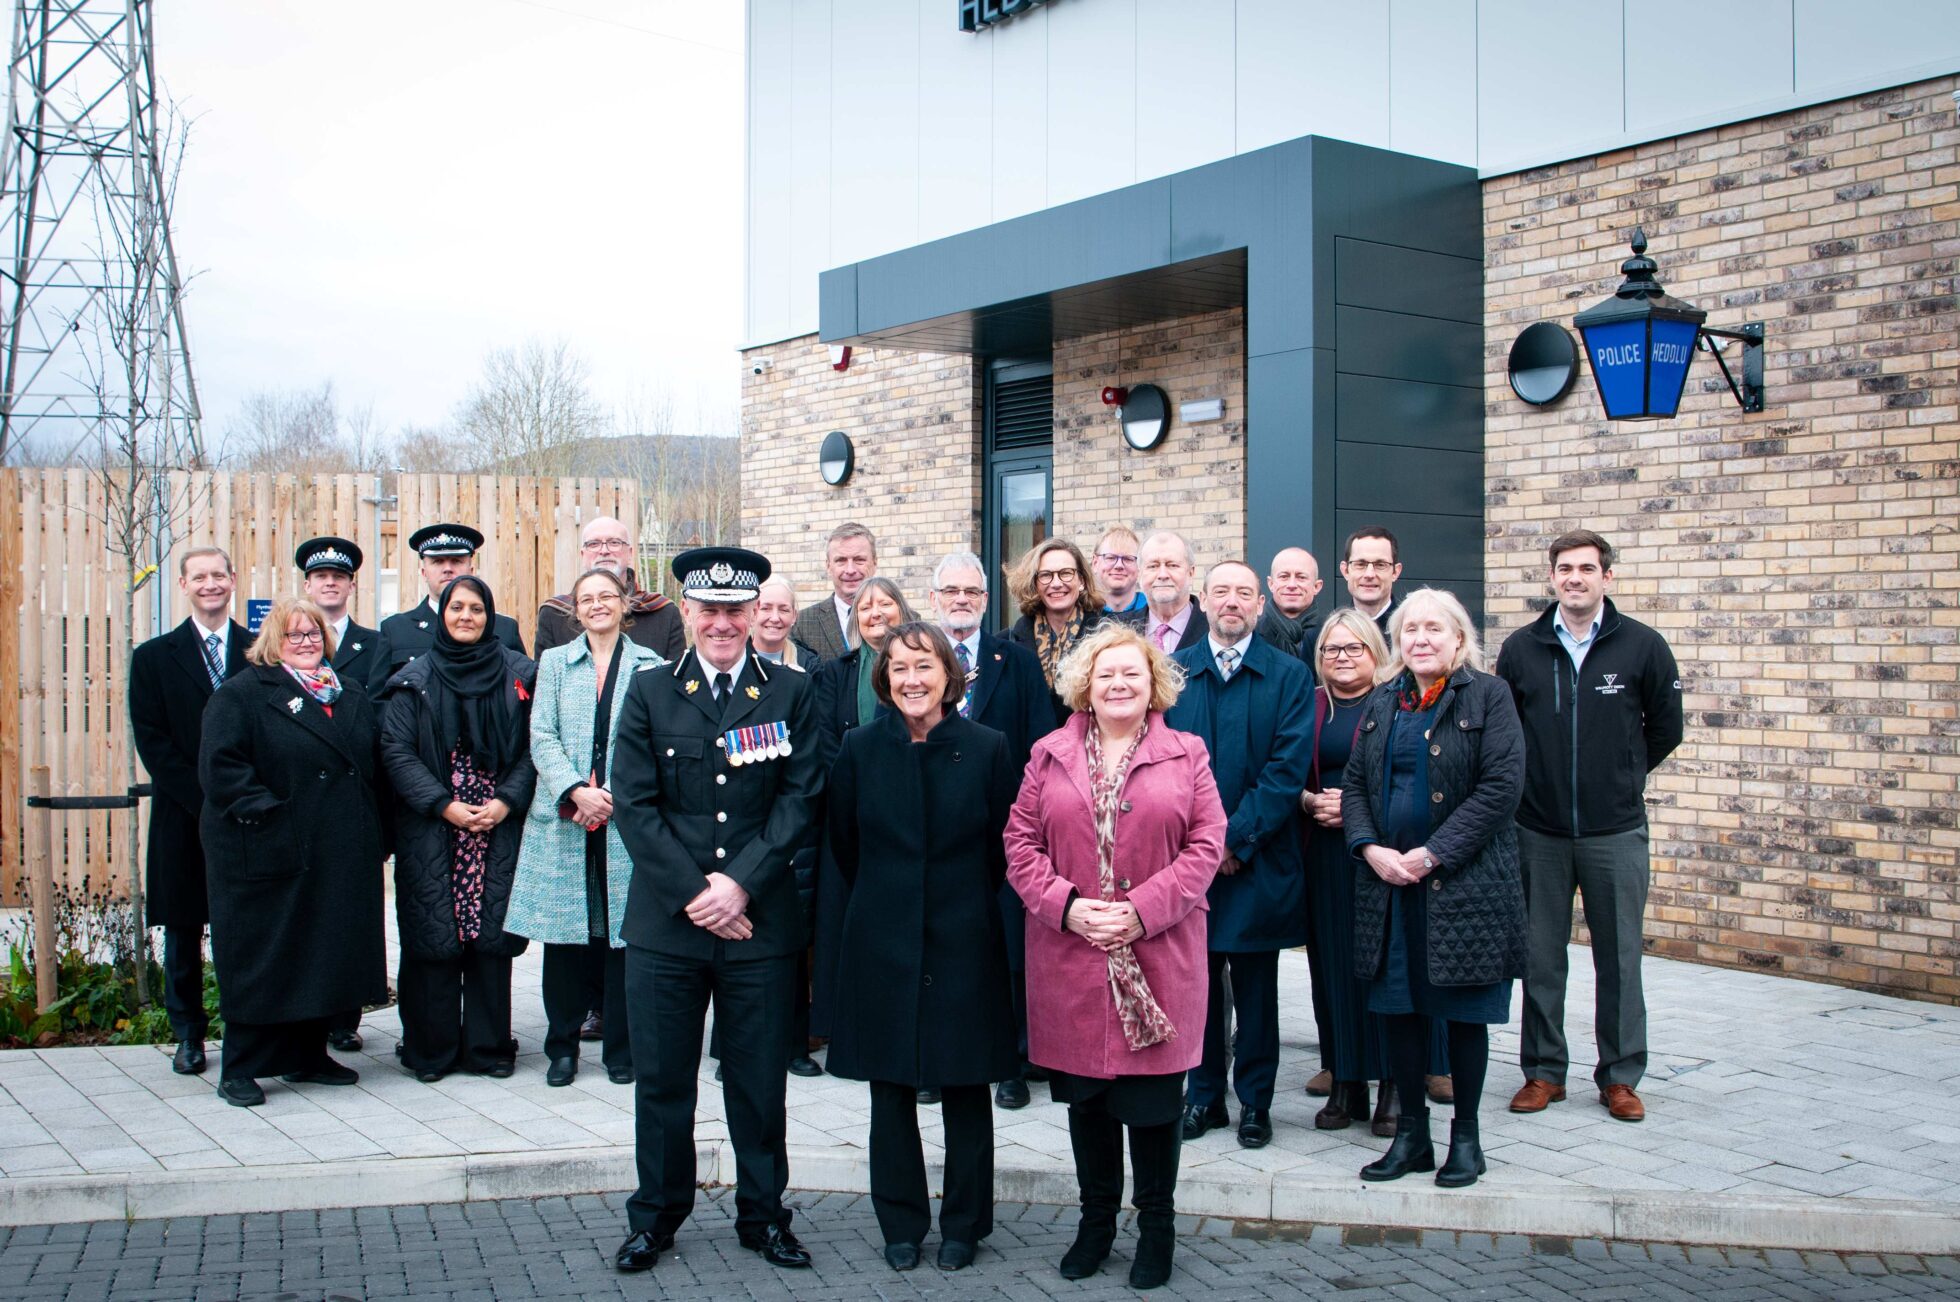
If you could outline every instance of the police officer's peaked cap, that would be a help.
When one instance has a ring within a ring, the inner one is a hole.
[[[424,527],[410,536],[409,545],[420,557],[452,557],[473,555],[483,546],[484,538],[480,531],[465,525],[453,523],[438,523]]]
[[[348,539],[330,535],[312,538],[299,545],[294,556],[295,565],[308,575],[317,570],[339,570],[351,575],[358,573],[363,563],[363,552],[357,545]]]
[[[755,601],[761,584],[771,573],[770,561],[759,553],[739,547],[710,546],[691,549],[675,556],[671,563],[672,571],[686,597],[703,602],[737,604]]]

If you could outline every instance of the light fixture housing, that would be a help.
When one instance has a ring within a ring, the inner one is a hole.
[[[849,436],[841,430],[833,430],[825,435],[820,446],[819,463],[820,473],[826,484],[835,487],[847,483],[854,469],[854,446]]]
[[[1136,451],[1147,451],[1161,444],[1168,432],[1170,421],[1170,402],[1163,389],[1153,384],[1142,384],[1130,388],[1119,409],[1119,420],[1125,442]]]

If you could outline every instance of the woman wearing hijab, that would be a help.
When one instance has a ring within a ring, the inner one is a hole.
[[[205,799],[200,824],[210,891],[212,953],[226,1025],[218,1095],[233,1106],[258,1106],[266,1098],[256,1078],[277,1075],[290,1084],[352,1085],[359,1075],[326,1054],[327,1023],[333,1014],[385,1000],[382,894],[383,832],[377,796],[376,723],[373,709],[359,684],[342,685],[331,666],[335,637],[323,611],[312,602],[287,598],[274,604],[247,655],[251,667],[227,681],[206,707],[198,764]]]
[[[449,582],[438,601],[439,626],[433,648],[389,678],[381,724],[381,753],[396,796],[396,896],[401,957],[397,991],[403,1029],[402,1062],[423,1081],[434,1081],[457,1069],[498,1077],[511,1075],[517,1048],[510,1032],[511,960],[528,942],[504,929],[520,843],[523,812],[531,801],[536,775],[530,756],[529,709],[537,670],[533,662],[495,639],[495,599],[483,579],[467,574]]]

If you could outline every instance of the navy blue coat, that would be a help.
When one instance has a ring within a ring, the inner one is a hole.
[[[1243,865],[1236,874],[1215,876],[1209,891],[1208,948],[1214,952],[1271,952],[1307,943],[1305,870],[1301,848],[1299,800],[1313,756],[1313,684],[1303,664],[1254,636],[1230,682],[1221,678],[1208,638],[1173,655],[1188,675],[1184,691],[1165,717],[1170,726],[1204,740],[1227,816],[1226,850]]]

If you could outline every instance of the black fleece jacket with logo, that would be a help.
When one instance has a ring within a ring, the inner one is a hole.
[[[1579,671],[1556,633],[1557,604],[1503,643],[1495,673],[1510,686],[1527,741],[1527,780],[1516,818],[1520,825],[1545,835],[1571,837],[1607,835],[1631,830],[1645,824],[1644,789],[1646,776],[1682,742],[1684,727],[1680,673],[1667,642],[1652,628],[1620,613],[1609,599],[1604,602],[1600,627]]]

